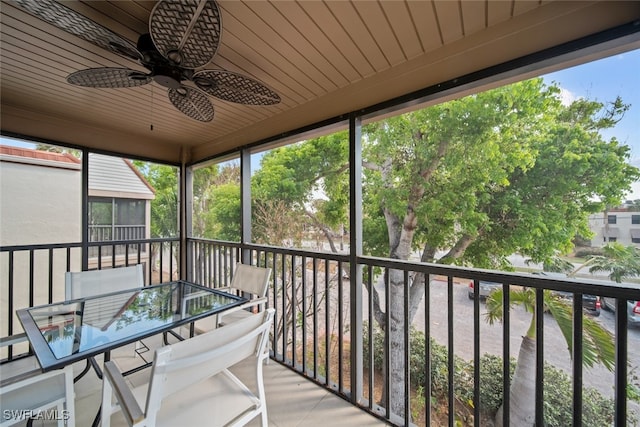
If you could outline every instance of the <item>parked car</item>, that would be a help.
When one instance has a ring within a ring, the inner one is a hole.
[[[498,288],[502,287],[502,284],[497,282],[485,281],[481,280],[479,283],[479,296],[481,300],[486,299],[491,292]],[[474,281],[470,281],[469,286],[468,295],[469,299],[473,300],[475,295],[474,290]]]
[[[600,315],[601,307],[601,300],[599,296],[587,294],[582,294],[583,310],[585,313],[596,317]],[[573,293],[565,291],[552,291],[552,294],[557,296],[562,299],[570,303],[573,299]],[[567,278],[567,275],[562,273],[538,272],[532,274],[546,277],[563,279]]]
[[[627,303],[627,307],[628,325],[640,326],[640,300],[638,301],[629,300]],[[616,306],[616,299],[608,297],[602,297],[602,308],[607,311],[611,311],[615,312]]]

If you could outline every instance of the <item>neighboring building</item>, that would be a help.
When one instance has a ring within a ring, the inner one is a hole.
[[[69,154],[62,154],[0,145],[0,246],[24,245],[81,242],[82,238],[82,161]],[[91,153],[89,157],[89,241],[104,241],[145,239],[150,237],[150,202],[155,197],[153,189],[129,161],[121,158]],[[12,259],[13,277],[14,283],[28,283],[30,260],[25,256]],[[71,250],[69,268],[73,271],[80,271],[80,247]],[[103,266],[112,264],[112,246],[105,246],[100,252]],[[98,247],[91,247],[89,253],[89,269],[98,267]],[[116,265],[125,264],[125,245],[116,246]],[[33,281],[49,281],[50,272],[45,271],[33,271]],[[147,263],[149,259],[147,245],[141,245],[140,262]],[[25,295],[14,295],[16,307],[27,303]],[[134,250],[130,250],[130,263],[138,263],[138,254],[136,245]],[[8,254],[4,252],[0,261],[3,268],[9,265]],[[2,283],[0,287],[4,300],[8,284]],[[64,277],[64,271],[54,271],[52,277]],[[38,251],[34,257],[47,256],[47,251]],[[55,263],[57,269],[66,269],[65,263]],[[67,255],[53,251],[51,257]],[[54,300],[62,299],[64,295],[53,295]],[[40,304],[45,296],[35,296]],[[64,285],[53,288],[64,290]]]
[[[625,246],[633,244],[640,247],[640,212],[631,210],[625,205],[601,213],[589,215],[589,226],[594,235],[591,241],[591,246],[600,247],[611,242],[618,242]]]
[[[61,154],[0,145],[0,246],[77,242],[81,241],[81,161],[70,154]]]
[[[89,157],[89,241],[137,240],[150,238],[150,202],[154,197],[154,190],[132,164],[128,160],[91,153]],[[124,256],[124,247],[116,247],[116,253]],[[110,246],[107,251],[102,252],[102,256],[111,256]],[[97,256],[97,248],[93,248],[89,256]]]

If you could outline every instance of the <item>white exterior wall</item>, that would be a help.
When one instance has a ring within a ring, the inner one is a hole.
[[[0,154],[0,246],[6,246],[63,243],[76,243],[82,241],[82,217],[81,164],[4,154]],[[0,253],[0,269],[7,272],[0,275],[0,308],[8,307],[9,279],[13,285],[13,311],[32,305],[41,305],[49,302],[48,288],[51,281],[53,291],[51,301],[64,301],[64,278],[67,266],[67,249],[53,249],[53,272],[49,272],[49,250],[35,250],[33,257],[33,279],[29,276],[31,261],[28,251],[16,252],[12,258],[12,277],[8,278],[10,259],[9,253]],[[123,159],[90,154],[90,195],[146,200],[146,237],[150,237],[150,200],[154,198],[153,192],[127,164]],[[81,271],[81,248],[73,248],[70,253],[70,271]],[[7,314],[0,311],[0,336],[8,336]],[[29,285],[32,279],[36,289],[34,300],[30,302]],[[22,329],[14,314],[12,334]],[[90,259],[88,268],[97,268],[98,259]],[[112,258],[103,256],[103,266],[111,264]],[[149,262],[146,247],[140,262]],[[117,256],[116,264],[124,264],[124,256]],[[130,257],[130,262],[137,262],[137,254]]]
[[[640,233],[640,224],[632,224],[632,216],[639,216],[640,212],[624,211],[611,211],[606,213],[591,214],[589,218],[589,226],[594,235],[591,241],[591,245],[595,247],[602,247],[609,242],[609,236],[616,238],[616,242],[626,246],[633,245],[640,247],[640,243],[632,243],[632,230],[636,233]],[[607,216],[616,215],[616,224],[608,224]]]
[[[0,246],[81,242],[81,165],[40,159],[14,159],[10,156],[3,156],[0,162]],[[53,294],[50,298],[54,301],[64,300],[64,274],[66,270],[66,249],[53,250],[54,270],[49,278],[49,250],[35,250],[33,257],[33,282],[37,290],[34,296],[33,305],[49,303],[49,281],[52,281]],[[22,251],[15,254],[13,258],[13,310],[30,306],[29,286],[30,280],[29,273],[31,261],[28,252]],[[8,289],[7,274],[2,274],[0,286],[0,307],[8,307]],[[71,270],[80,270],[81,254],[80,247],[71,251]],[[9,267],[9,253],[3,253],[0,257],[0,268],[4,269]],[[14,315],[13,325],[15,333],[21,330],[20,323]],[[2,322],[6,322],[7,313],[0,313]],[[3,325],[0,335],[5,336],[8,332]]]
[[[42,161],[25,163],[17,163],[2,161],[0,165],[0,242],[1,246],[77,242],[81,241],[81,165]]]

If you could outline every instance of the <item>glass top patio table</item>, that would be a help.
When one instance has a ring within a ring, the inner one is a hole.
[[[242,304],[246,299],[209,288],[181,281],[151,286],[17,310],[17,314],[43,371],[55,369],[111,350],[146,337],[168,331],[172,329],[221,312]]]

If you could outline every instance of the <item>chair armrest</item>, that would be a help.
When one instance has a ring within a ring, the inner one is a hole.
[[[224,311],[218,314],[219,318],[223,317],[234,312],[259,305],[264,305],[267,301],[267,297],[261,297],[259,298],[255,298],[248,301],[240,305]]]
[[[28,341],[28,340],[25,333],[19,333],[21,334],[17,334],[5,337],[0,338],[0,348]]]
[[[111,385],[114,393],[124,415],[130,425],[136,424],[143,420],[145,416],[133,394],[127,385],[122,375],[113,361],[107,361],[104,365],[104,379],[108,381]]]
[[[41,369],[32,369],[34,370],[27,371],[8,378],[3,378],[0,382],[0,388],[4,388],[16,383],[20,383],[25,381],[31,378],[38,377],[46,374],[43,374]]]
[[[244,309],[250,307],[252,307],[258,305],[266,304],[267,300],[267,297],[260,297],[258,298],[253,298],[239,306],[240,309]]]

